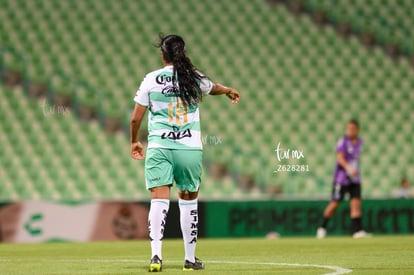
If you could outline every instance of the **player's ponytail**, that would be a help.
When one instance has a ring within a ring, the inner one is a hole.
[[[166,61],[173,64],[173,74],[172,81],[174,86],[178,81],[179,85],[177,92],[182,101],[189,105],[196,104],[202,100],[202,94],[199,83],[203,76],[199,74],[191,61],[187,56],[185,50],[185,43],[181,36],[175,35],[164,36],[160,33],[160,42],[158,46],[160,47]]]

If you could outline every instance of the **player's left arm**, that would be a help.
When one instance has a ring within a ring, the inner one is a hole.
[[[145,159],[144,158],[144,149],[142,145],[139,141],[138,139],[140,126],[141,126],[142,120],[144,116],[147,109],[147,107],[139,104],[135,104],[134,110],[130,121],[130,134],[131,150],[131,154],[132,158],[139,160]]]
[[[239,103],[240,99],[240,93],[235,89],[234,88],[225,86],[219,83],[214,83],[212,88],[209,94],[212,95],[220,95],[224,94],[230,99],[233,104],[235,104]]]

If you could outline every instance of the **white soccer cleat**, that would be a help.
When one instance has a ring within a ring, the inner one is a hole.
[[[353,236],[354,239],[365,238],[372,237],[372,235],[363,230],[361,230],[359,231],[354,233]]]
[[[317,230],[316,238],[318,239],[322,239],[326,237],[327,232],[325,228],[319,227]]]

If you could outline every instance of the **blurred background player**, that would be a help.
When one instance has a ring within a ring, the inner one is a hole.
[[[359,135],[359,124],[357,120],[353,119],[347,123],[345,136],[339,139],[336,147],[337,159],[334,176],[334,182],[331,201],[325,209],[323,215],[323,221],[321,225],[317,230],[317,239],[325,238],[327,231],[325,230],[330,219],[334,214],[341,201],[342,201],[347,193],[350,197],[350,213],[353,238],[360,238],[369,236],[362,228],[361,195],[361,184],[359,160],[363,142]]]
[[[160,35],[160,44],[161,54],[164,67],[146,75],[140,86],[134,99],[136,103],[131,120],[130,136],[131,140],[131,157],[138,160],[144,159],[144,149],[138,138],[138,131],[145,112],[149,108],[148,124],[149,128],[148,147],[145,158],[145,175],[147,188],[151,193],[151,202],[148,223],[152,254],[149,271],[158,272],[162,270],[162,241],[169,208],[170,194],[170,188],[175,180],[178,189],[181,229],[184,241],[185,257],[183,270],[197,270],[204,269],[204,264],[195,257],[195,251],[197,239],[198,213],[198,193],[201,180],[202,164],[202,147],[198,104],[205,95],[225,95],[234,103],[238,103],[240,96],[236,90],[211,81],[197,71],[188,57],[185,50],[185,41],[178,35],[169,35],[164,37]]]
[[[412,192],[410,189],[410,187],[408,179],[404,177],[401,180],[400,188],[396,191],[395,196],[398,198],[403,198],[407,199],[411,197],[412,197]]]

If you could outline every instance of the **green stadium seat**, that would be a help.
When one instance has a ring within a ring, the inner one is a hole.
[[[265,190],[259,184],[280,184],[287,196],[300,193],[311,196],[329,192],[329,186],[319,182],[331,182],[335,141],[343,134],[344,122],[354,115],[361,120],[366,147],[363,158],[368,177],[380,183],[367,191],[377,196],[386,195],[401,171],[391,168],[397,165],[407,170],[414,161],[409,155],[412,136],[412,94],[414,74],[409,61],[392,62],[380,48],[365,49],[355,36],[345,40],[339,37],[333,27],[319,28],[309,17],[292,15],[284,5],[269,6],[265,1],[222,1],[218,3],[173,0],[168,2],[158,0],[145,3],[130,1],[20,1],[5,0],[0,11],[0,41],[23,56],[28,64],[23,64],[17,55],[6,53],[5,64],[7,68],[21,70],[25,65],[30,79],[35,82],[52,82],[55,92],[71,94],[77,89],[78,104],[95,106],[107,116],[121,117],[126,127],[133,105],[132,98],[144,74],[161,66],[157,49],[152,46],[159,31],[181,33],[187,40],[187,49],[195,64],[212,79],[239,88],[243,98],[239,106],[231,106],[225,97],[206,98],[200,107],[204,135],[221,137],[223,145],[205,144],[204,163],[228,163],[232,174],[252,174],[258,184],[251,193],[253,197]],[[25,192],[20,184],[0,192],[3,199],[39,196],[43,198],[99,198],[115,196],[148,198],[144,183],[143,162],[132,162],[128,155],[128,140],[123,136],[110,137],[100,129],[98,124],[78,122],[73,109],[65,116],[56,114],[44,116],[40,102],[28,101],[20,91],[2,89],[0,113],[5,118],[0,126],[11,150],[1,148],[0,152],[13,157],[1,161],[10,182],[26,182],[29,187]],[[414,25],[409,1],[353,1],[339,0],[303,1],[308,11],[325,10],[332,21],[350,23],[356,32],[373,31],[381,43],[397,43],[406,52],[412,52],[414,47],[411,31]],[[273,151],[279,141],[286,146],[301,147],[307,154],[305,161],[316,174],[274,175],[275,156]],[[233,179],[214,180],[206,173],[204,191],[213,198],[249,196],[238,190]],[[384,168],[386,164],[379,151],[370,147],[384,148],[391,142],[397,146],[387,151],[392,162],[389,174],[381,174],[382,182],[373,171],[377,165]],[[30,139],[33,154],[39,155],[39,161],[32,165],[22,158],[26,151],[21,144]],[[59,70],[76,80],[88,83],[78,86],[63,79],[50,79]],[[10,167],[31,166],[27,175],[17,173]],[[168,11],[179,5],[181,13],[172,14]],[[228,11],[228,17],[216,16],[222,10]],[[154,14],[163,19],[153,21]],[[22,137],[22,128],[27,136]]]

